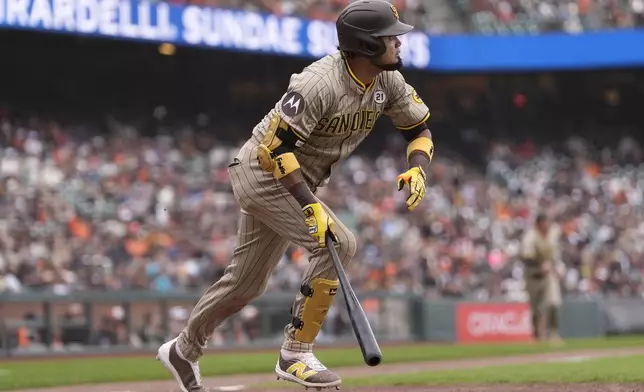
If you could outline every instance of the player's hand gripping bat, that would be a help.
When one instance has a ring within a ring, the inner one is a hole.
[[[327,231],[325,235],[326,244],[331,256],[345,300],[348,313],[365,362],[368,366],[377,366],[381,361],[382,355],[375,337],[365,314],[350,284],[333,243],[332,235]]]

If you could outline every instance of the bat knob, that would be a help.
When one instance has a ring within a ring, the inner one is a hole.
[[[367,365],[372,367],[376,366],[380,364],[382,359],[382,356],[378,355],[376,355],[368,357],[366,361]]]

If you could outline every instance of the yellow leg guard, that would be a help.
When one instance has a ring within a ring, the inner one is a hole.
[[[302,314],[300,318],[295,317],[293,320],[293,325],[297,330],[295,334],[296,340],[305,343],[313,343],[319,332],[328,311],[337,292],[338,286],[338,280],[330,280],[318,278],[313,280],[310,286],[304,285],[301,289],[301,293],[306,297],[304,301]]]

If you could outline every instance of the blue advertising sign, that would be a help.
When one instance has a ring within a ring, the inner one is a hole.
[[[36,30],[48,32],[57,32],[171,43],[179,45],[202,46],[317,58],[336,51],[337,41],[334,23],[242,11],[193,6],[184,6],[128,0],[0,0],[0,27]],[[425,68],[429,65],[428,38],[424,33],[414,32],[404,37],[405,48],[402,53],[410,67]]]
[[[187,5],[183,6],[132,0],[0,0],[0,36],[2,28],[10,28],[169,43],[183,45],[236,50],[311,58],[319,58],[336,51],[337,41],[334,23],[286,16],[280,17],[274,15]],[[531,36],[499,36],[449,35],[429,36],[421,32],[414,31],[402,37],[402,56],[407,67],[440,71],[476,71],[565,69],[644,65],[644,30],[616,30],[577,35],[559,34],[547,34]]]
[[[634,30],[620,29],[611,31],[592,32],[576,35],[561,33],[549,33],[537,35],[465,36],[439,36],[431,38],[431,59],[429,69],[461,71],[510,70],[517,71],[583,69],[640,66],[644,65],[644,29]]]

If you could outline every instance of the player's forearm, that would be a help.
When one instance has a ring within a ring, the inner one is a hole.
[[[432,136],[431,132],[427,128],[408,144],[410,147],[417,146],[418,149],[414,149],[409,151],[408,162],[410,168],[415,167],[421,167],[425,172],[429,167],[433,154],[433,141],[429,149],[432,151],[427,151],[425,147],[419,147],[423,145],[417,142],[424,138],[432,140]]]
[[[301,170],[298,169],[284,177],[279,180],[282,184],[297,201],[303,207],[306,205],[313,203],[317,201],[310,189],[305,182],[301,174]]]
[[[410,168],[415,167],[421,167],[425,173],[428,169],[430,162],[429,158],[425,154],[421,153],[412,153],[409,158],[409,166]]]

